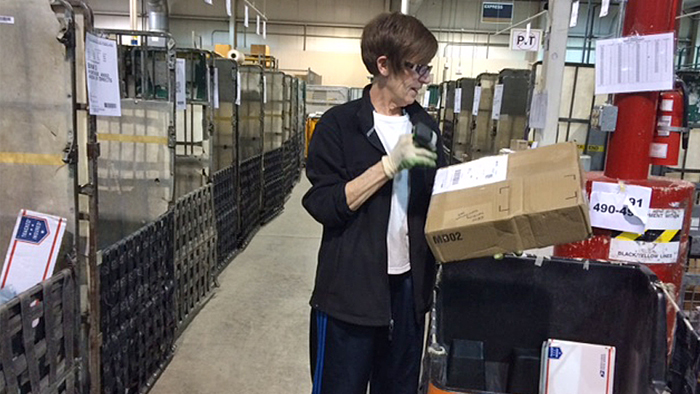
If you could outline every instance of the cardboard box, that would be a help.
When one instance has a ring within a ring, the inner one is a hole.
[[[493,156],[440,169],[437,174],[427,218],[425,232],[430,248],[438,261],[450,262],[579,241],[591,237],[591,230],[587,199],[582,190],[582,174],[577,147],[572,143],[563,143],[545,147],[517,152],[507,155]]]
[[[229,51],[232,49],[231,45],[221,44],[215,44],[215,53],[221,56],[222,57],[227,58],[228,56]]]
[[[550,339],[543,344],[541,364],[540,393],[557,394],[613,394],[616,350],[614,346],[607,346]]]
[[[271,52],[270,51],[270,47],[266,45],[257,45],[253,44],[252,46],[251,44],[251,54],[258,56],[256,55],[270,56]]]
[[[518,151],[525,150],[529,149],[529,144],[527,140],[516,139],[512,139],[510,142],[510,146],[509,148],[513,151]]]

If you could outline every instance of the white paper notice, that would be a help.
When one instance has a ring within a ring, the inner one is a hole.
[[[490,184],[507,180],[508,155],[499,155],[497,156],[491,156],[468,162],[439,169],[436,175],[433,190],[433,195],[437,194]]]
[[[14,17],[0,15],[0,24],[14,24],[15,22],[15,21]]]
[[[240,71],[237,72],[236,89],[236,100],[235,104],[240,107],[241,101],[241,91],[242,81]]]
[[[213,92],[213,105],[215,109],[218,109],[220,105],[219,98],[219,79],[218,68],[214,68],[213,71],[214,75],[213,76],[213,82],[212,86]]]
[[[266,21],[263,20],[262,23],[262,33],[263,39],[266,39]]]
[[[423,106],[424,108],[428,108],[430,103],[430,91],[426,91],[424,95],[422,107]]]
[[[244,8],[244,27],[249,27],[249,9],[248,5],[245,5]]]
[[[263,75],[263,103],[266,104],[267,104],[267,80],[266,75]]]
[[[455,89],[454,108],[454,113],[459,113],[461,112],[462,102],[462,88],[457,88]]]
[[[646,230],[681,230],[683,225],[684,213],[684,209],[659,209],[651,208],[649,211],[649,215]]]
[[[595,65],[596,79],[595,95],[632,92],[669,90],[673,88],[674,74],[674,32],[655,35],[629,37],[596,41],[596,61]]]
[[[577,24],[578,16],[580,5],[580,1],[576,0],[572,5],[571,17],[570,22],[570,27],[575,27]]]
[[[502,84],[495,85],[493,101],[491,118],[494,120],[499,120],[500,118],[501,107],[502,103],[503,91],[504,85]]]
[[[186,110],[186,87],[185,89],[186,81],[186,63],[185,59],[176,59],[176,110]]]
[[[547,92],[541,92],[533,94],[530,110],[529,119],[529,128],[544,129],[546,126],[546,114],[547,110],[548,100]]]
[[[480,104],[481,94],[481,90],[482,90],[480,86],[475,86],[474,95],[474,97],[472,109],[472,115],[474,116],[478,116],[478,113]]]
[[[118,73],[116,42],[98,37],[87,32],[86,36],[85,51],[87,81],[89,97],[89,109],[91,115],[110,116],[121,116],[121,102]]]
[[[50,277],[53,272],[67,223],[67,219],[26,210],[22,210],[18,216],[0,278],[0,289],[11,285],[17,293],[22,292]]]
[[[600,12],[599,17],[602,17],[600,18],[607,16],[609,11],[610,0],[602,0],[602,3]]]
[[[593,182],[590,203],[591,226],[596,227],[640,234],[644,233],[648,220],[652,188],[638,186],[599,182]]]
[[[630,241],[613,238],[610,244],[609,259],[612,260],[650,264],[660,264],[677,263],[678,257],[680,242],[675,242],[661,243],[638,241]]]
[[[256,15],[256,34],[259,35],[260,35],[260,15]]]

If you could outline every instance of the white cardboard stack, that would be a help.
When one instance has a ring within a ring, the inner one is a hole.
[[[540,394],[613,394],[613,389],[615,362],[615,347],[550,339],[543,344],[540,386]]]

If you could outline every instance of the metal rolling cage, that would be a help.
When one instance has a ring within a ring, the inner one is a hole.
[[[472,78],[462,78],[457,81],[457,87],[461,89],[461,104],[459,108],[455,108],[456,113],[455,117],[453,145],[451,150],[452,152],[452,162],[464,162],[470,159],[469,155],[471,151],[471,136],[474,119],[472,113],[476,80]]]
[[[304,147],[306,143],[305,136],[305,131],[306,119],[309,112],[306,105],[307,89],[307,85],[305,81],[299,80],[298,98],[299,106],[299,122],[296,134],[295,142],[297,155],[295,165],[294,178],[296,183],[300,176],[302,164],[304,163],[305,157]]]
[[[291,114],[289,127],[286,133],[284,144],[284,190],[287,195],[291,192],[294,185],[294,179],[295,167],[297,164],[296,155],[299,148],[296,144],[297,134],[299,130],[301,111],[300,107],[301,99],[299,92],[300,86],[299,79],[295,78],[290,78],[290,110]]]
[[[63,270],[4,304],[0,305],[0,393],[47,393],[70,394],[81,392],[79,383],[76,378],[76,372],[79,366],[79,359],[76,351],[80,329],[80,309],[75,301],[78,290],[71,270]]]
[[[276,71],[266,72],[266,89],[267,95],[265,105],[265,123],[264,140],[265,144],[263,162],[263,188],[262,221],[267,222],[281,210],[285,198],[284,193],[283,143],[289,120],[289,110],[287,105],[289,101],[288,80],[283,73]]]
[[[174,40],[168,33],[137,31],[105,30],[94,30],[97,35],[116,41],[117,46],[122,99],[121,103],[122,117],[97,117],[97,137],[100,144],[100,156],[98,160],[99,218],[99,246],[103,248],[129,235],[166,212],[174,200],[175,186],[174,170],[175,164],[175,57]]]
[[[211,52],[197,49],[176,49],[177,61],[184,60],[185,66],[185,88],[186,102],[184,108],[177,111],[176,121],[176,158],[175,162],[176,198],[184,195],[206,184],[212,172],[213,162],[213,152],[211,136],[213,132],[213,114],[216,103],[212,92],[214,72],[214,57]]]
[[[310,113],[319,112],[323,113],[328,109],[336,105],[342,104],[350,100],[350,89],[346,87],[334,86],[308,85],[306,88],[306,104],[307,108]]]
[[[476,77],[476,84],[481,87],[481,92],[478,113],[474,122],[471,134],[471,153],[469,156],[471,160],[478,159],[482,157],[491,155],[493,150],[493,129],[492,110],[494,90],[499,74],[483,73]]]
[[[83,259],[78,258],[80,235],[78,204],[79,193],[78,164],[76,53],[75,43],[75,16],[73,8],[66,1],[55,1],[55,11],[46,0],[30,0],[26,1],[0,0],[0,15],[13,15],[16,28],[5,29],[0,52],[5,58],[22,58],[23,62],[6,62],[0,70],[0,80],[4,93],[0,98],[0,118],[3,122],[0,137],[0,183],[11,186],[0,192],[4,207],[0,214],[0,248],[4,257],[10,241],[17,216],[23,208],[66,218],[67,225],[55,271],[51,277],[0,306],[0,393],[26,393],[31,392],[72,393],[79,390],[84,376],[81,372],[82,359],[79,354],[80,324],[80,297],[75,278],[81,276]]]
[[[175,278],[173,264],[174,251],[173,238],[174,233],[173,212],[168,212],[156,221],[104,250],[100,267],[100,292],[102,345],[101,350],[102,393],[142,392],[153,383],[172,357],[176,326],[175,311]]]
[[[239,145],[240,207],[240,232],[239,245],[245,245],[261,223],[263,170],[263,160],[264,101],[265,90],[262,66],[245,65],[239,67],[241,78],[241,104],[239,108]]]
[[[440,127],[442,134],[442,140],[446,156],[451,165],[453,155],[452,150],[454,134],[455,120],[455,114],[454,109],[455,101],[456,81],[449,81],[444,83],[443,90],[444,104]]]
[[[194,191],[178,199],[174,208],[174,264],[175,286],[176,316],[178,327],[178,335],[182,332],[211,296],[217,263],[217,236],[211,183]]]
[[[564,142],[571,141],[576,142],[583,154],[589,155],[591,159],[591,170],[598,171],[603,170],[605,159],[605,152],[607,141],[607,133],[590,129],[590,116],[593,106],[603,104],[607,96],[603,95],[595,96],[595,71],[593,65],[582,63],[566,63],[565,65],[562,89],[559,122],[557,132],[557,142]],[[530,86],[534,87],[542,72],[542,65],[541,61],[534,64],[532,69]]]
[[[439,114],[440,100],[440,85],[431,84],[426,87],[429,95],[428,106],[425,108],[429,115],[431,115],[437,122],[439,118],[438,112]]]
[[[217,241],[217,264],[216,271],[220,272],[231,260],[237,249],[240,224],[240,192],[238,170],[238,108],[236,104],[238,96],[238,64],[232,60],[223,58],[216,58],[214,62],[218,83],[219,107],[214,109],[214,122],[215,130],[213,136],[215,172],[212,176],[213,196],[218,236]]]
[[[503,69],[499,74],[498,79],[498,83],[503,85],[503,96],[500,111],[499,119],[495,122],[494,127],[495,132],[493,142],[492,154],[498,154],[501,149],[510,147],[510,141],[513,139],[524,139],[527,134],[527,130],[528,96],[531,70]]]

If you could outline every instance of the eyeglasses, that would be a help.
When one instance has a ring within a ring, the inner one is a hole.
[[[430,65],[413,64],[413,63],[406,61],[405,60],[404,64],[407,68],[412,70],[416,72],[420,78],[421,78],[425,77],[429,75],[432,69],[432,66]]]

